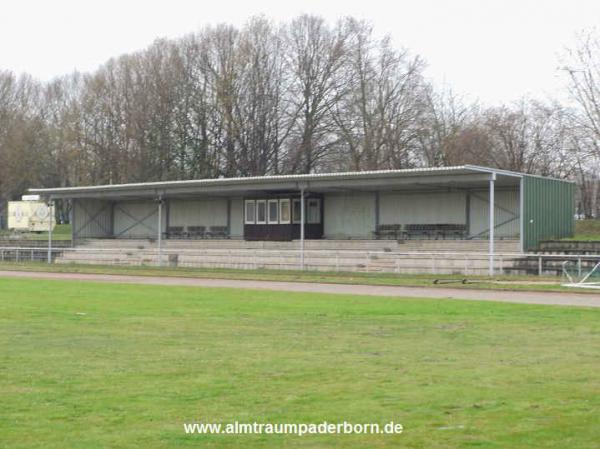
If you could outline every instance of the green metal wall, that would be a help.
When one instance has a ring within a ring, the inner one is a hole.
[[[523,245],[525,250],[537,250],[540,240],[555,239],[573,236],[575,223],[575,184],[565,181],[528,176],[523,176],[523,212],[524,216],[523,229],[524,236]]]

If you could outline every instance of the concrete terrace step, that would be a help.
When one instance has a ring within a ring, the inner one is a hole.
[[[305,267],[312,270],[341,271],[391,272],[404,273],[458,273],[485,274],[487,267],[487,257],[483,255],[472,255],[461,257],[449,257],[441,259],[427,255],[399,255],[392,253],[377,253],[341,251],[335,254],[325,251],[313,251],[305,253]],[[172,251],[163,252],[163,264],[167,266],[225,268],[251,268],[298,269],[300,262],[298,253],[291,254],[286,251],[212,251],[197,252],[180,250]],[[144,251],[76,250],[65,252],[57,259],[57,263],[76,263],[130,265],[158,265],[158,256],[156,251]],[[506,258],[502,263],[503,268],[510,264],[510,259]]]
[[[419,240],[399,242],[392,240],[305,240],[305,250],[363,250],[399,252],[422,251],[482,252],[488,252],[488,242],[475,240]],[[275,242],[263,241],[257,242],[238,240],[177,240],[172,239],[161,242],[164,249],[233,249],[237,250],[248,249],[297,250],[300,246],[300,241],[282,242]],[[77,246],[83,248],[106,248],[135,249],[140,250],[157,248],[157,241],[137,239],[105,240],[98,239],[85,242]],[[497,252],[519,252],[519,242],[515,240],[498,240],[495,245]]]
[[[414,240],[408,241],[382,240],[323,240],[305,240],[305,267],[310,270],[415,273],[457,273],[486,274],[488,267],[488,242],[481,240]],[[162,242],[162,262],[166,266],[209,268],[249,268],[298,269],[300,265],[300,241],[285,242],[229,240],[180,240],[170,239]],[[96,239],[83,242],[71,251],[66,251],[56,260],[60,263],[116,264],[121,265],[158,265],[158,250],[156,241],[145,239]],[[498,266],[509,269],[513,258],[508,253],[519,253],[519,242],[515,240],[503,240],[496,243],[496,252],[507,254],[498,258]],[[439,252],[443,252],[444,257],[440,257]]]

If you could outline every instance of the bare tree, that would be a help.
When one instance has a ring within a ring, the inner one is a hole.
[[[472,126],[472,122],[479,112],[478,104],[468,104],[449,89],[443,87],[438,90],[429,85],[424,94],[426,105],[425,112],[420,118],[418,139],[419,145],[419,152],[423,161],[426,166],[442,166],[458,164],[463,155],[465,140],[468,136],[463,133]]]
[[[290,136],[288,155],[285,171],[309,173],[318,168],[320,161],[324,158],[335,143],[331,110],[344,94],[345,81],[343,74],[344,58],[346,53],[347,33],[340,23],[334,29],[329,28],[323,19],[315,16],[304,15],[292,21],[285,31],[285,35],[287,75],[290,79],[289,97],[292,106],[288,120],[292,121],[293,127]]]
[[[577,113],[575,117],[582,130],[589,134],[592,141],[590,142],[596,152],[600,155],[600,37],[594,31],[580,34],[577,47],[566,51],[564,70],[567,74],[569,83],[569,91],[577,106]]]
[[[385,168],[401,168],[409,166],[413,163],[418,119],[423,114],[425,105],[424,99],[425,85],[422,76],[423,62],[417,57],[410,57],[407,51],[393,50],[389,36],[379,40],[373,37],[372,27],[365,22],[347,19],[344,24],[348,37],[344,69],[346,73],[344,89],[333,107],[336,130],[343,160],[349,160],[345,168],[353,170]]]

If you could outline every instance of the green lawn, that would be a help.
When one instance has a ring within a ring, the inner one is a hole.
[[[600,439],[600,357],[600,310],[461,301],[404,299],[220,289],[206,289],[50,281],[0,279],[0,447],[5,448],[237,448],[397,448],[593,448]],[[402,435],[257,436],[185,435],[182,423],[198,421],[230,423],[235,420],[242,422],[399,422],[406,428]]]
[[[592,241],[600,241],[600,219],[587,219],[585,220],[577,220],[575,223],[575,236],[566,240]]]
[[[52,235],[52,240],[71,240],[71,224],[57,224],[54,229]],[[48,241],[48,232],[40,232],[38,233],[20,233],[19,236],[22,239]],[[10,232],[6,230],[0,230],[0,238],[7,238],[16,233]]]

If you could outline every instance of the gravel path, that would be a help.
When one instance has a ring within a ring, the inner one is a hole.
[[[449,299],[475,300],[535,304],[595,307],[600,308],[600,291],[598,295],[575,293],[543,292],[525,292],[450,288],[440,287],[416,287],[357,285],[317,283],[216,279],[119,275],[10,271],[0,271],[0,277],[82,281],[91,281],[155,285],[205,287],[219,287],[284,291],[364,295]]]

